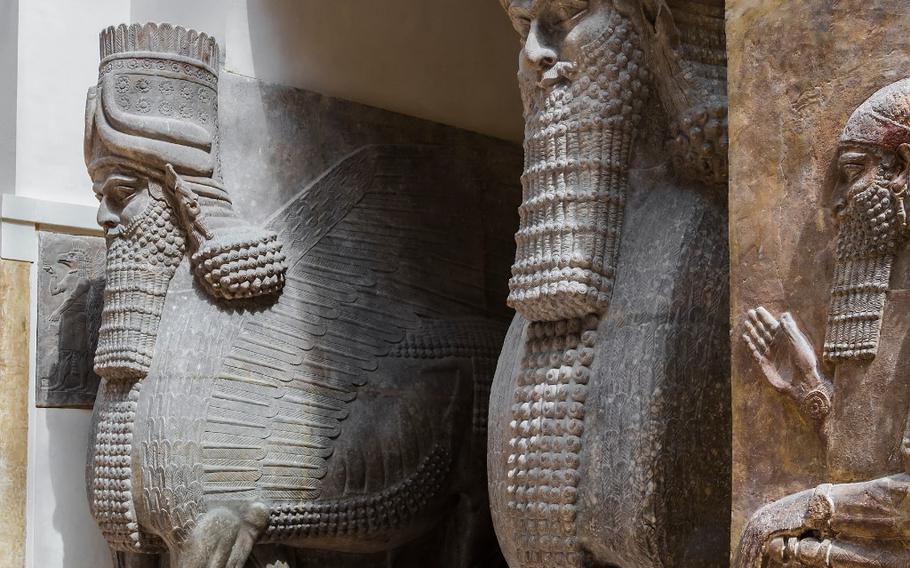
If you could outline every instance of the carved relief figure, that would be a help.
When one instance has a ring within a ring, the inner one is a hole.
[[[525,109],[525,164],[516,257],[508,302],[518,313],[509,332],[493,384],[488,461],[494,524],[508,561],[512,567],[590,566],[722,566],[726,564],[729,484],[727,311],[725,191],[727,160],[723,3],[718,1],[546,0],[501,0],[521,40],[518,77]]]
[[[821,361],[813,344],[790,313],[774,314],[761,306],[747,312],[742,338],[769,384],[795,402],[808,419],[816,424],[827,445],[827,475],[830,482],[769,504],[756,512],[746,527],[734,561],[734,566],[893,567],[909,565],[907,493],[910,488],[910,440],[906,359],[901,346],[906,330],[906,286],[903,266],[908,232],[906,195],[910,173],[910,80],[901,80],[875,93],[851,115],[839,140],[837,158],[838,177],[833,211],[838,227],[834,245],[835,261]]]
[[[125,565],[161,553],[177,568],[294,565],[295,549],[318,549],[360,553],[406,549],[411,543],[436,537],[439,565],[475,566],[491,548],[483,473],[485,397],[504,328],[485,308],[482,243],[473,227],[471,206],[452,190],[464,181],[443,174],[459,166],[438,149],[408,146],[371,146],[353,153],[304,189],[259,228],[244,221],[235,210],[219,166],[218,47],[212,37],[178,27],[150,24],[113,27],[101,33],[100,81],[88,94],[85,158],[100,203],[98,217],[107,239],[107,286],[94,370],[103,378],[95,408],[87,480],[92,512],[119,561]]]
[[[36,399],[39,406],[90,406],[99,380],[92,368],[92,359],[98,336],[103,280],[99,275],[101,267],[94,254],[98,250],[84,245],[94,238],[88,237],[75,237],[43,233],[40,248],[42,258],[46,261],[39,281],[43,288],[39,296],[39,318],[38,341],[40,354],[38,374],[40,378]]]
[[[64,390],[81,390],[85,388],[84,382],[90,367],[91,352],[89,346],[90,341],[87,308],[87,298],[91,284],[86,274],[87,257],[84,251],[75,249],[57,258],[57,265],[45,268],[51,276],[50,293],[53,296],[64,294],[63,301],[49,316],[50,322],[59,322],[61,329],[65,330],[61,335],[61,342],[59,346],[58,359],[61,363],[49,388]]]

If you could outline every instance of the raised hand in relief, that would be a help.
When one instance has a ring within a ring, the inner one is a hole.
[[[802,332],[788,311],[776,318],[763,306],[747,311],[742,337],[769,383],[780,392],[792,398],[806,415],[815,420],[823,420],[830,410],[833,388],[830,382],[821,375],[814,347]]]

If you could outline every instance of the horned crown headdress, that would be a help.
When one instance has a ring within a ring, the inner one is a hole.
[[[187,233],[194,272],[202,286],[214,296],[229,299],[252,297],[277,292],[284,285],[285,259],[275,234],[252,226],[237,218],[229,194],[222,184],[218,153],[219,132],[217,99],[219,54],[218,44],[212,36],[168,24],[135,24],[107,28],[100,35],[101,60],[97,86],[89,90],[86,113],[85,158],[90,175],[107,170],[128,169],[160,182]]]

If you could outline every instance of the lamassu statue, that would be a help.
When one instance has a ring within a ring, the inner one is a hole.
[[[504,328],[486,309],[481,235],[471,234],[476,205],[464,200],[443,150],[410,146],[372,146],[356,151],[302,190],[260,229],[239,218],[219,165],[218,46],[212,37],[179,27],[150,25],[109,28],[101,34],[100,80],[88,97],[84,156],[100,203],[98,217],[107,238],[107,285],[94,369],[103,379],[95,407],[87,476],[92,513],[122,565],[155,564],[155,554],[167,557],[171,568],[293,566],[297,548],[363,553],[405,548],[419,539],[437,538],[433,558],[439,565],[474,566],[495,550],[487,510],[483,466],[487,391]]]
[[[742,339],[750,349],[760,371],[772,386],[794,401],[827,443],[827,483],[767,505],[754,514],[743,533],[734,561],[735,567],[780,566],[839,568],[910,566],[910,512],[907,508],[910,485],[910,435],[907,360],[903,347],[907,329],[907,303],[906,244],[909,233],[906,196],[910,174],[910,80],[904,79],[877,91],[851,115],[838,143],[834,213],[838,228],[835,246],[835,262],[821,362],[815,348],[790,312],[777,315],[760,306],[748,312]]]
[[[509,303],[516,311],[495,376],[491,399],[488,463],[494,524],[509,565],[515,567],[644,566],[724,566],[728,563],[730,448],[726,207],[727,149],[723,2],[684,0],[501,0],[522,40],[518,75],[526,119],[524,187]]]

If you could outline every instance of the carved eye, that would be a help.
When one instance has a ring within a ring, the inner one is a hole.
[[[110,200],[122,206],[123,205],[130,201],[137,191],[137,187],[125,184],[116,184],[108,186],[105,193]]]
[[[118,201],[124,203],[128,201],[135,195],[136,191],[136,187],[132,186],[124,185],[118,185],[113,188],[111,192],[114,198]]]
[[[845,181],[850,182],[854,181],[857,177],[863,173],[864,168],[864,164],[854,163],[846,163],[841,165],[841,175]]]
[[[523,38],[527,38],[530,31],[531,23],[531,18],[525,15],[517,15],[513,13],[510,16],[513,27],[519,34]]]
[[[130,200],[139,188],[140,183],[138,177],[124,173],[117,172],[110,175],[105,181],[100,189],[97,193],[113,202],[122,204]]]
[[[572,27],[587,13],[589,5],[589,1],[575,0],[560,4],[555,10],[555,16],[556,22],[562,29],[566,30]]]

